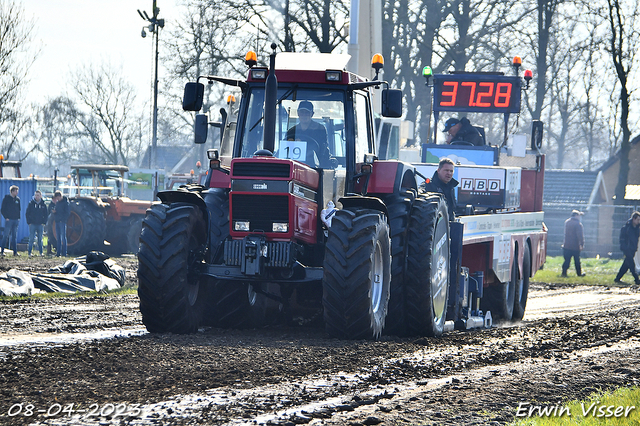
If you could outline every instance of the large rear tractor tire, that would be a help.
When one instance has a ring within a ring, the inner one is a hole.
[[[431,336],[439,336],[443,334],[446,317],[449,293],[450,249],[450,243],[448,213],[445,201],[440,195],[426,195],[416,196],[411,215],[408,240],[407,269],[405,281],[406,295],[406,329],[408,335]]]
[[[404,283],[406,266],[407,244],[408,231],[411,214],[411,210],[416,194],[415,190],[405,190],[400,193],[389,196],[384,199],[388,212],[391,242],[391,252],[392,256],[391,267],[391,275],[392,273],[388,313],[385,328],[385,334],[398,335],[402,335],[405,329],[405,314],[404,310],[405,300],[405,292]]]
[[[202,259],[206,243],[206,234],[202,232],[206,225],[203,213],[197,206],[184,203],[175,203],[170,205],[156,204],[149,208],[143,221],[138,255],[139,263],[138,275],[139,283],[138,291],[143,322],[149,332],[156,333],[169,332],[183,334],[196,332],[202,319],[203,295],[204,291],[197,275],[196,266]]]
[[[89,202],[77,201],[69,201],[70,215],[67,221],[67,253],[70,255],[83,255],[93,251],[102,251],[104,247],[104,242],[106,231],[106,223],[104,214],[102,210]],[[53,247],[55,248],[58,237],[56,232],[55,225],[51,219],[47,223],[47,233]]]
[[[529,284],[531,272],[531,258],[529,245],[525,243],[524,248],[524,256],[523,261],[522,274],[519,274],[515,289],[515,301],[512,320],[519,321],[523,319],[525,313],[528,296]]]
[[[389,235],[389,226],[385,216],[379,211],[366,209],[352,210],[345,209],[337,211],[330,227],[325,252],[323,286],[323,301],[325,328],[331,337],[351,339],[377,339],[381,334],[385,324],[390,293],[391,271],[391,243]]]

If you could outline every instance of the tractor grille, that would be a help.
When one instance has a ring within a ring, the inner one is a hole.
[[[288,178],[290,175],[290,163],[275,163],[253,162],[240,162],[238,163],[234,163],[232,173],[232,177],[253,177],[276,178]]]
[[[269,195],[237,194],[231,193],[231,208],[232,224],[236,221],[250,221],[250,232],[259,231],[272,232],[274,222],[285,222],[290,223],[289,216],[289,197],[286,195]]]
[[[264,265],[268,267],[290,267],[294,262],[294,255],[295,250],[292,250],[292,245],[288,242],[266,242],[267,248],[267,260]],[[241,266],[243,253],[243,240],[233,240],[229,241],[225,241],[224,250],[224,261],[226,266]]]

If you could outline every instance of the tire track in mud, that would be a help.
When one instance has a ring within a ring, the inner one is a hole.
[[[223,424],[268,423],[374,424],[378,421],[388,424],[425,423],[436,424],[503,424],[513,418],[518,401],[559,401],[564,398],[578,398],[595,389],[638,383],[639,303],[632,299],[627,306],[620,308],[603,303],[596,312],[580,312],[525,321],[519,324],[473,332],[452,332],[439,339],[388,339],[382,342],[342,341],[327,338],[321,330],[280,328],[240,331],[211,329],[191,336],[147,335],[44,347],[23,346],[0,349],[0,387],[4,402],[0,403],[0,424],[18,424],[6,415],[12,403],[29,401],[36,406],[50,405],[54,401],[87,405],[91,403],[138,403],[144,405],[144,417],[100,419],[99,424]],[[91,424],[87,418],[31,418],[38,424]]]

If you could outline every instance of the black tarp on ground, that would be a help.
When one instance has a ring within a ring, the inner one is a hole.
[[[117,289],[123,286],[125,282],[125,270],[117,264],[105,254],[101,252],[91,252],[87,255],[68,260],[63,264],[50,269],[47,274],[34,274],[14,269],[4,273],[0,274],[0,295],[9,296],[26,296],[37,293],[46,292],[55,292],[72,293],[86,291],[104,291]]]

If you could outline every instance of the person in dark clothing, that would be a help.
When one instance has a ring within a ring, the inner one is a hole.
[[[616,283],[620,283],[622,278],[627,271],[630,271],[635,281],[636,286],[640,284],[640,280],[636,270],[634,259],[635,254],[638,248],[638,243],[640,236],[640,212],[636,211],[621,229],[620,234],[620,250],[624,253],[625,257],[624,261],[614,281]]]
[[[431,179],[421,184],[420,189],[423,192],[436,192],[444,195],[449,215],[449,221],[455,221],[455,211],[457,204],[455,197],[455,188],[458,184],[457,180],[453,178],[454,168],[454,164],[452,160],[448,158],[444,158],[440,160],[438,168],[434,173]]]
[[[450,144],[454,142],[462,141],[467,142],[475,146],[484,146],[484,141],[480,133],[470,122],[466,117],[462,117],[461,119],[453,118],[448,119],[445,124],[444,132],[447,133],[446,143]]]
[[[38,241],[38,249],[41,257],[43,254],[43,241],[42,243],[44,225],[46,224],[48,216],[48,210],[45,202],[42,198],[42,194],[40,190],[36,190],[32,199],[29,203],[26,212],[26,220],[29,227],[29,231],[28,254],[30,258],[32,255],[32,250],[36,237]]]
[[[587,275],[581,272],[580,253],[584,246],[584,229],[580,219],[583,214],[584,213],[577,210],[573,210],[569,219],[565,220],[563,250],[564,262],[562,266],[562,277],[566,277],[571,262],[571,258],[573,257],[577,275],[581,277]]]
[[[57,239],[56,256],[67,256],[67,240],[66,229],[67,221],[70,215],[70,209],[67,197],[62,195],[61,191],[57,190],[54,194],[52,201],[53,205],[51,209],[51,212],[55,226]]]
[[[299,140],[303,141],[307,143],[306,159],[305,163],[313,166],[316,165],[325,168],[331,167],[331,154],[328,147],[327,131],[323,125],[313,120],[314,108],[313,104],[309,101],[301,101],[297,109],[299,122],[298,124],[288,129],[286,139],[290,141]],[[317,157],[317,165],[314,157],[314,152]]]
[[[20,199],[18,196],[19,188],[15,185],[10,186],[10,194],[6,194],[2,202],[1,213],[5,220],[4,235],[0,255],[4,256],[5,247],[10,243],[12,244],[14,256],[18,256],[17,247],[17,235],[21,212]]]

